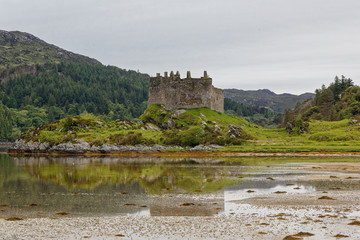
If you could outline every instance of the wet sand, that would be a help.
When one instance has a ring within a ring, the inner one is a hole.
[[[349,162],[344,163],[304,163],[304,165],[308,165],[312,167],[307,168],[303,168],[304,170],[321,171],[335,172],[352,173],[360,174],[360,162],[356,163],[352,162],[353,163]]]
[[[308,200],[298,201],[294,199],[286,198],[297,205],[293,207],[285,201],[277,201],[276,197],[271,199],[272,206],[267,205],[265,201],[249,199],[243,202],[253,205],[243,205],[244,212],[228,216],[224,215],[212,217],[130,217],[126,216],[108,217],[90,217],[74,218],[68,217],[42,218],[35,218],[17,221],[0,220],[1,239],[120,239],[241,239],[283,239],[287,236],[303,233],[315,234],[305,239],[339,239],[333,236],[349,236],[349,239],[360,239],[360,225],[348,225],[359,219],[359,206],[355,202],[354,195],[345,193],[346,198],[351,204],[347,204],[345,200],[330,202],[326,200],[320,204],[320,200],[315,199],[320,195],[313,196]],[[329,195],[339,198],[344,195],[330,193]]]

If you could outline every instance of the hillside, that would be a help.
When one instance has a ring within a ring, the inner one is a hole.
[[[101,63],[95,59],[90,58],[82,55],[76,54],[58,47],[54,45],[46,43],[46,42],[28,33],[16,31],[9,31],[0,30],[0,67],[6,67],[26,65],[43,64],[66,62],[86,63],[93,65]]]
[[[10,79],[10,78],[19,77],[25,74],[39,75],[39,71],[36,65],[57,64],[62,62],[83,63],[91,65],[101,64],[100,62],[94,59],[68,51],[51,44],[49,44],[42,40],[28,33],[16,31],[7,32],[9,31],[0,30],[0,82],[4,82]]]
[[[224,89],[224,97],[236,102],[241,103],[248,106],[267,107],[274,111],[276,113],[283,113],[287,109],[294,108],[297,102],[302,102],[307,99],[315,97],[315,95],[311,93],[305,93],[300,95],[286,94],[288,93],[281,94],[277,94],[267,89],[257,90],[247,90],[249,91],[234,89]]]

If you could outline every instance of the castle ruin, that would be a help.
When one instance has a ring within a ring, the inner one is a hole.
[[[223,113],[224,111],[224,90],[216,88],[212,85],[212,79],[208,76],[206,71],[204,72],[204,76],[200,78],[192,78],[190,73],[188,70],[186,78],[181,79],[178,71],[175,75],[172,71],[169,77],[166,71],[162,77],[158,72],[156,77],[150,77],[149,95],[148,106],[155,104],[163,104],[167,110],[175,110],[181,108],[198,108],[205,107]]]

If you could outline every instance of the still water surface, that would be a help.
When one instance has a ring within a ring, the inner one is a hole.
[[[314,174],[314,172],[297,170],[298,164],[277,164],[269,166],[253,165],[239,161],[231,164],[215,159],[180,159],[146,158],[92,157],[12,157],[0,153],[0,217],[15,215],[25,217],[47,217],[62,213],[74,216],[103,216],[126,215],[167,216],[212,216],[222,214],[235,214],[242,211],[236,201],[267,193],[282,192],[286,194],[295,194],[325,190],[330,186],[337,187],[342,182],[332,182],[299,180],[299,177]]]

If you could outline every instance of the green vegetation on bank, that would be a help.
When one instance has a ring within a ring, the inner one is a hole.
[[[178,146],[195,146],[201,144],[216,144],[226,147],[212,151],[233,152],[317,152],[321,151],[332,152],[349,152],[360,151],[360,126],[355,118],[338,121],[325,121],[313,120],[308,123],[307,131],[301,134],[289,134],[286,129],[266,129],[249,123],[241,118],[216,112],[206,108],[169,111],[158,105],[153,105],[140,117],[141,121],[137,123],[130,121],[104,121],[93,115],[71,116],[40,127],[31,129],[21,137],[26,141],[47,142],[53,145],[69,142],[76,143],[83,140],[92,145],[99,146],[105,143],[123,145],[135,145],[139,144],[152,145],[156,144]]]
[[[219,151],[242,152],[360,152],[360,126],[355,118],[338,121],[325,121],[313,120],[308,122],[307,130],[301,134],[297,134],[294,132],[290,135],[287,130],[283,128],[277,129],[266,129],[260,128],[248,132],[255,140],[246,141],[245,143],[240,146],[229,146],[225,149]]]

